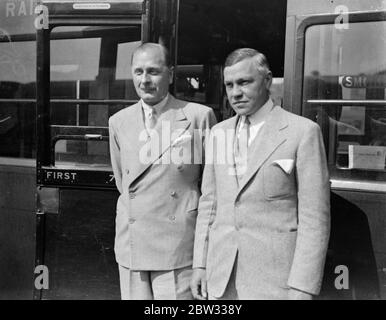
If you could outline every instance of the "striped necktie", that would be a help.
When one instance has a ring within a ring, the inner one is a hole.
[[[250,135],[250,122],[248,116],[243,116],[240,120],[239,128],[236,136],[235,143],[235,149],[234,153],[235,155],[235,164],[237,176],[239,181],[241,180],[243,176],[247,169],[247,163],[248,155],[247,157],[248,147],[248,143]]]
[[[157,120],[157,116],[156,112],[154,108],[153,108],[146,114],[145,115],[145,125],[147,130],[149,131],[153,129],[156,125]]]

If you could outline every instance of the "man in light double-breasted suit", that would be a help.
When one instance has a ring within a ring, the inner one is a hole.
[[[121,293],[122,299],[191,299],[192,295],[189,287],[192,271],[194,232],[200,190],[199,186],[203,164],[203,144],[206,132],[216,121],[212,109],[202,105],[177,100],[167,92],[172,79],[172,73],[166,48],[158,44],[146,43],[137,48],[133,55],[132,62],[133,81],[137,92],[141,99],[138,103],[122,110],[109,119],[111,160],[117,187],[120,193],[117,206],[115,248],[116,258],[119,266]]]
[[[292,114],[273,104],[269,96],[272,76],[265,56],[253,49],[239,49],[229,55],[225,63],[224,81],[229,101],[237,115],[213,127],[208,145],[196,230],[193,267],[194,272],[191,285],[194,297],[200,299],[255,299],[309,299],[318,294],[321,286],[330,227],[329,177],[321,133],[317,124],[305,118]]]

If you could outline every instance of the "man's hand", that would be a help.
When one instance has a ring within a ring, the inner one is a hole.
[[[198,300],[206,300],[207,298],[207,287],[206,274],[206,270],[203,268],[194,268],[190,286],[191,286],[191,290],[194,298]]]
[[[291,288],[290,287],[288,294],[289,301],[290,300],[312,300],[312,295],[308,293]]]

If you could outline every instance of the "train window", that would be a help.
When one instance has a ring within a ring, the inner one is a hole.
[[[206,92],[204,77],[204,65],[180,65],[176,67],[176,97],[183,100],[187,100],[202,103],[206,102],[205,90]]]
[[[225,59],[230,52],[237,48],[247,47],[254,48],[264,53],[271,62],[271,67],[274,77],[283,77],[284,63],[284,56],[286,7],[281,0],[260,1],[240,0],[181,0],[179,4],[178,39],[178,53],[175,90],[176,96],[186,100],[202,103],[213,108],[218,120],[222,120],[230,117],[234,114],[227,100],[223,86],[222,69]],[[280,86],[273,88],[276,95],[280,90]]]
[[[79,167],[83,166],[92,167],[94,171],[99,168],[104,169],[108,166],[109,167],[110,162],[109,153],[105,151],[108,150],[108,141],[85,141],[59,140],[55,145],[55,161],[56,165],[62,168],[69,167]]]
[[[0,34],[0,157],[34,158],[36,153],[35,126],[35,118],[36,56],[36,45],[34,41],[11,41],[11,37],[3,30]]]
[[[325,141],[332,178],[370,182],[386,180],[385,160],[386,154],[386,48],[383,36],[386,25],[386,21],[375,21],[371,22],[350,23],[348,29],[338,28],[333,25],[313,25],[306,30],[305,39],[304,81],[303,92],[303,114],[313,120],[318,122],[322,129]]]
[[[130,59],[132,51],[140,44],[141,34],[140,26],[104,27],[72,26],[70,27],[57,27],[51,32],[50,53],[50,72],[51,82],[50,86],[51,104],[50,121],[52,125],[57,127],[62,126],[82,128],[91,127],[108,127],[108,118],[117,111],[127,106],[121,100],[138,100],[134,89],[130,69]],[[66,138],[57,139],[55,146],[55,155],[56,165],[81,165],[85,164],[95,166],[104,164],[109,165],[109,158],[108,143],[99,138],[95,141],[81,141],[77,135],[76,139]],[[118,100],[115,104],[114,100]]]

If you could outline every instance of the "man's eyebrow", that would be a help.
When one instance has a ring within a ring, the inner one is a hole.
[[[249,81],[254,77],[246,76],[242,76],[244,77],[237,78],[235,81],[238,82]]]

